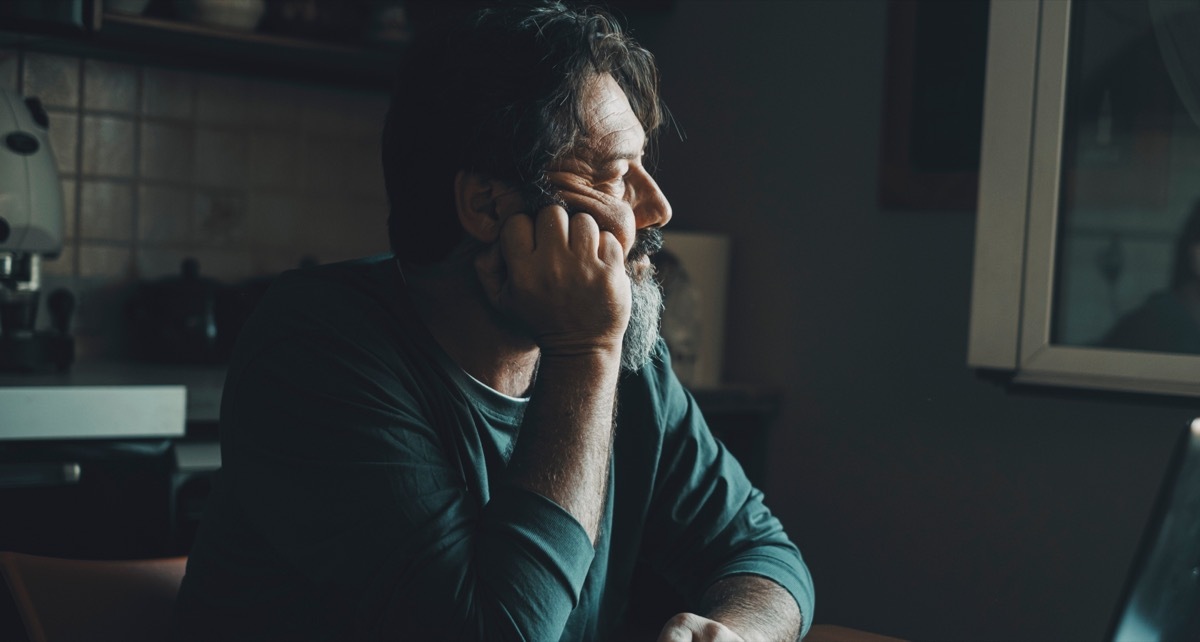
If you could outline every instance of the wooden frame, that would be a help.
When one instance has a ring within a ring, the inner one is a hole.
[[[976,204],[986,48],[988,0],[960,0],[951,3],[932,0],[890,0],[878,197],[882,209],[921,210],[974,210]]]

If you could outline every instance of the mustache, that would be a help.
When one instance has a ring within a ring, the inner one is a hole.
[[[662,250],[664,243],[662,230],[656,226],[652,228],[647,228],[637,231],[634,244],[629,254],[628,261],[634,261],[644,257],[650,257]]]

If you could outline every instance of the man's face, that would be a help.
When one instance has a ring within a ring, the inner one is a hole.
[[[641,124],[620,87],[609,74],[596,77],[584,93],[584,114],[588,134],[573,151],[552,165],[547,173],[548,187],[559,192],[578,192],[604,202],[608,207],[590,213],[596,220],[600,228],[614,234],[631,260],[642,262],[643,257],[632,256],[638,230],[664,226],[671,219],[671,207],[656,183],[642,163],[647,140]]]
[[[671,206],[643,164],[647,139],[643,128],[621,88],[609,74],[595,78],[584,94],[585,118],[588,135],[575,150],[551,166],[542,189],[553,194],[576,193],[602,204],[589,212],[601,230],[611,232],[622,246],[627,257],[626,266],[632,284],[632,310],[623,343],[622,366],[628,370],[636,370],[648,362],[657,340],[662,301],[661,291],[654,278],[649,256],[661,248],[661,227],[671,219]],[[533,194],[526,194],[525,199],[536,210],[541,204]]]

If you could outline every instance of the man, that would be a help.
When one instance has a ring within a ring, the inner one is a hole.
[[[729,453],[712,438],[695,403],[672,375],[665,347],[656,337],[660,298],[648,260],[672,209],[644,165],[646,143],[662,120],[654,61],[603,13],[546,5],[486,10],[409,52],[384,133],[384,164],[392,210],[388,226],[395,255],[289,273],[278,279],[240,336],[222,400],[222,465],[178,600],[177,629],[182,638],[213,639],[604,640],[620,634],[635,566],[647,563],[690,598],[693,610],[666,621],[659,640],[795,640],[811,621],[811,580],[798,552]]]

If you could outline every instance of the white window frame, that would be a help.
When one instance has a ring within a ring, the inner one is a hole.
[[[1009,373],[1015,382],[1200,397],[1200,356],[1068,346],[1050,343],[1058,213],[1071,0],[994,0],[990,4],[988,55],[968,353],[968,364],[974,368]]]

